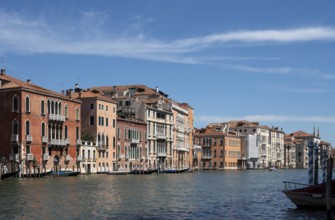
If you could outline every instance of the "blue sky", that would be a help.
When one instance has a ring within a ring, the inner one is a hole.
[[[9,74],[22,80],[31,79],[34,83],[59,92],[64,89],[73,88],[75,83],[79,83],[82,88],[107,85],[145,84],[151,87],[158,87],[177,101],[190,103],[195,109],[195,126],[203,127],[212,122],[222,122],[239,119],[258,121],[264,125],[281,127],[288,133],[299,130],[313,132],[313,127],[320,128],[321,138],[335,145],[335,104],[334,100],[335,86],[335,22],[335,1],[301,1],[297,0],[269,1],[215,1],[182,0],[162,1],[127,1],[78,1],[6,1],[0,0],[0,64]]]

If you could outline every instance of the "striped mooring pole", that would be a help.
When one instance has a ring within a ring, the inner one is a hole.
[[[322,169],[323,173],[322,174],[322,183],[325,183],[326,181],[327,164],[327,160],[328,156],[327,151],[324,146],[322,149],[321,147],[322,153]]]
[[[308,144],[308,184],[311,185],[313,184],[313,151],[314,145],[311,139]]]
[[[319,182],[319,171],[318,173],[319,169],[319,148],[317,143],[315,143],[314,148],[314,161],[315,159],[314,166],[314,185],[317,185]]]

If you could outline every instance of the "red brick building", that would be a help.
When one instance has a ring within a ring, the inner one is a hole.
[[[143,121],[131,117],[120,111],[117,120],[117,144],[116,148],[117,166],[117,171],[148,170],[148,153],[146,145],[147,141],[146,138],[147,124]]]
[[[21,168],[21,173],[31,175],[35,173],[52,170],[56,171],[58,170],[73,169],[76,165],[76,151],[77,143],[80,143],[80,114],[81,102],[76,100],[70,99],[64,95],[54,92],[31,83],[30,79],[25,82],[6,75],[5,70],[1,70],[0,77],[0,118],[1,124],[0,141],[0,156],[10,171]]]

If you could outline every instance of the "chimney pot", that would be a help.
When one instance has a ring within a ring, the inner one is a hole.
[[[6,70],[5,69],[1,69],[0,74],[2,75],[6,75]]]
[[[31,79],[27,79],[27,82],[30,83],[31,83]]]

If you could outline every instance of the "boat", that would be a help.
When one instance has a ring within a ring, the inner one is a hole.
[[[130,174],[141,175],[141,174],[146,175],[152,174],[157,172],[157,169],[152,170],[150,169],[146,170],[134,170],[130,172]]]
[[[127,175],[131,173],[129,171],[119,170],[117,171],[110,171],[106,174],[111,175]]]
[[[327,204],[326,195],[326,183],[324,183],[316,185],[309,185],[291,182],[284,182],[285,186],[285,190],[283,192],[287,197],[289,199],[299,208],[313,208],[315,209],[326,208]],[[332,208],[335,208],[335,180],[332,180],[331,187],[332,185],[332,191],[331,204]]]
[[[51,174],[54,176],[58,176],[62,177],[69,176],[77,176],[81,173],[78,171],[60,171],[56,172],[52,172]]]
[[[8,173],[1,174],[1,179],[5,179],[13,176],[15,176],[21,171],[17,170],[19,171],[16,171]]]
[[[271,167],[270,166],[269,171],[277,171],[277,168],[273,167]]]
[[[178,169],[180,170],[176,169],[171,169],[163,170],[159,170],[159,173],[173,174],[174,173],[183,173],[188,171],[190,169],[188,168],[184,169]]]

